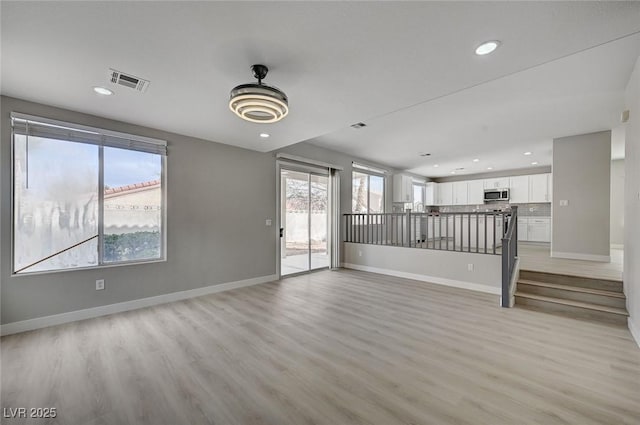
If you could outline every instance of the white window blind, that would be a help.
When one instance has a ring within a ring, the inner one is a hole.
[[[13,132],[15,134],[76,142],[131,150],[162,155],[167,155],[167,145],[166,141],[91,127],[74,124],[17,113],[11,114]]]

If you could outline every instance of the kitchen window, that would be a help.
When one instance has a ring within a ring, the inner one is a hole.
[[[377,172],[369,167],[361,166],[354,163],[353,165],[356,169],[352,171],[352,213],[367,213],[371,214],[384,212],[385,198],[385,180],[383,171]]]
[[[425,201],[425,190],[426,188],[424,183],[412,183],[413,195],[413,212],[425,212],[425,207],[424,203]]]
[[[14,113],[11,115],[13,148],[13,273],[18,274],[75,269],[163,260],[166,254],[165,200],[166,142],[159,140]]]

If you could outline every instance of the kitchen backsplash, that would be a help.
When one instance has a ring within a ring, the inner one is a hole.
[[[530,204],[512,204],[518,206],[518,212],[520,216],[525,217],[551,217],[551,203],[532,203]]]
[[[534,217],[551,216],[551,203],[514,204],[502,203],[492,203],[490,204],[470,205],[442,206],[430,207],[429,211],[436,212],[458,212],[481,211],[487,211],[507,209],[512,206],[518,206],[519,215],[523,217]]]

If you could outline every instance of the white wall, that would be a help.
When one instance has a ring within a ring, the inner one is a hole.
[[[368,271],[468,289],[500,295],[501,291],[501,255],[495,255],[455,252],[388,246],[348,243],[344,243],[344,267]],[[473,271],[468,270],[468,264],[473,264]],[[497,304],[500,298],[496,298]]]
[[[622,247],[624,243],[624,184],[625,180],[624,163],[624,159],[619,160],[615,160],[611,162],[611,183],[610,226],[610,242],[612,246],[618,246]]]
[[[625,293],[627,297],[627,308],[629,312],[629,328],[640,346],[640,58],[639,56],[625,93],[625,104],[630,113],[630,118],[626,126],[625,155],[625,226],[624,279]]]

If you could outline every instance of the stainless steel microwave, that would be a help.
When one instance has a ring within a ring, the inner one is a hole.
[[[484,189],[484,201],[486,202],[505,201],[509,201],[509,189]]]

